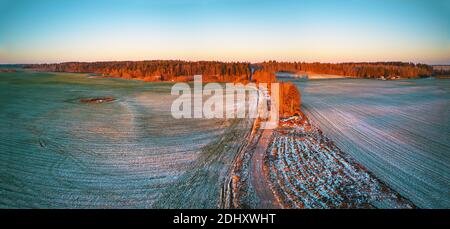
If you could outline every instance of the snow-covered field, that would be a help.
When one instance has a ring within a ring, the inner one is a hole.
[[[450,118],[449,114],[450,102],[450,80],[427,79],[392,81],[385,81],[358,79],[339,79],[337,80],[312,80],[295,82],[302,92],[302,109],[312,123],[316,124],[326,135],[332,139],[341,150],[350,155],[377,177],[418,206],[424,208],[450,208]]]
[[[176,97],[170,95],[171,84],[163,83],[147,83],[129,80],[90,78],[82,74],[18,72],[16,73],[0,73],[0,208],[100,208],[205,207],[212,208],[217,206],[222,179],[221,175],[225,173],[235,153],[244,132],[251,126],[237,121],[232,123],[219,119],[174,119],[170,112],[172,102]],[[80,98],[94,98],[97,97],[114,97],[115,101],[104,103],[80,103]]]
[[[297,121],[291,122],[290,127],[278,129],[274,132],[273,140],[268,150],[266,161],[270,169],[270,179],[272,183],[272,189],[287,208],[407,208],[411,208],[415,206],[383,184],[364,168],[345,153],[338,149],[332,141],[324,136],[319,129],[310,126],[307,122],[303,124]]]
[[[348,78],[345,76],[339,75],[325,74],[309,73],[308,75],[308,79],[333,79]]]

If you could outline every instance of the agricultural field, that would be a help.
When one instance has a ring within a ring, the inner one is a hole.
[[[140,81],[100,78],[82,74],[34,72],[20,70],[12,73],[0,73],[0,207],[5,208],[176,208],[184,207],[201,208],[217,208],[222,180],[243,137],[251,127],[251,123],[218,119],[174,119],[170,114],[171,103],[177,97],[170,95],[171,83],[145,83]]]
[[[363,167],[337,148],[331,140],[323,136],[320,130],[311,126],[307,122],[303,125],[290,120],[290,128],[279,128],[274,134],[272,142],[268,150],[268,155],[265,162],[270,171],[269,175],[274,193],[281,199],[282,204],[287,208],[384,208],[413,208],[414,205],[390,189],[378,180]]]
[[[450,208],[449,192],[450,170],[450,118],[448,114],[450,110],[450,81],[443,79],[431,79],[389,81],[354,79],[297,81],[296,84],[302,93],[302,110],[312,123],[323,131],[324,135],[333,140],[338,148],[353,158],[383,182],[420,208]]]

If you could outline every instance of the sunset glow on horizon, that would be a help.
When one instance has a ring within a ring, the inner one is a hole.
[[[334,1],[330,0],[314,1],[310,0],[288,1],[187,0],[124,1],[118,0],[107,1],[103,0],[88,1],[48,0],[37,1],[17,0],[0,0],[0,63],[47,63],[73,61],[145,60],[164,59],[238,61],[258,62],[263,60],[324,62],[400,61],[433,64],[450,64],[450,2],[443,0],[426,1],[414,0],[386,0]]]

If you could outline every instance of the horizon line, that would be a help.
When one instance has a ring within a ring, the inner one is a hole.
[[[450,63],[433,63],[435,64],[421,62],[407,61],[394,60],[378,61],[347,61],[337,62],[327,61],[323,62],[319,61],[304,61],[298,60],[294,61],[276,60],[274,59],[255,62],[247,61],[243,61],[209,60],[197,60],[175,59],[143,59],[141,60],[107,60],[85,61],[73,61],[51,62],[47,62],[25,63],[0,63],[0,65],[22,65],[45,64],[53,64],[76,63],[88,63],[111,62],[134,62],[157,61],[172,61],[195,62],[211,62],[234,63],[244,63],[257,64],[261,63],[274,61],[280,63],[309,63],[332,64],[341,64],[362,63],[412,63],[416,65],[419,64],[423,64],[431,66],[450,65]]]

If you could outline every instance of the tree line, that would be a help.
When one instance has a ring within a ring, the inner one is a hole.
[[[433,67],[433,71],[435,76],[440,77],[446,77],[446,78],[450,77],[450,65],[436,65],[434,66]]]
[[[236,62],[200,61],[195,62],[191,61],[165,60],[153,60],[151,61],[124,61],[102,62],[70,62],[54,64],[37,64],[27,65],[26,67],[45,71],[58,72],[91,73],[98,74],[104,76],[138,79],[150,81],[184,81],[182,79],[191,79],[193,75],[202,75],[212,81],[225,82],[233,81],[237,77],[250,78],[250,63]]]
[[[429,65],[399,62],[325,63],[285,62],[270,61],[253,64],[246,62],[193,61],[169,60],[153,60],[151,61],[122,61],[100,62],[70,62],[51,64],[33,64],[23,66],[26,68],[31,68],[44,71],[59,72],[92,73],[110,77],[116,77],[145,80],[146,81],[187,81],[191,80],[193,75],[203,75],[204,81],[228,82],[245,81],[251,80],[252,72],[255,71],[262,75],[272,74],[278,72],[286,72],[297,73],[302,72],[324,74],[342,75],[359,78],[374,78],[395,76],[403,78],[409,78],[428,77],[433,74],[433,67]]]
[[[298,73],[300,72],[309,73],[326,74],[348,76],[358,78],[372,78],[389,77],[394,76],[404,78],[409,78],[428,77],[432,75],[433,71],[432,66],[421,64],[398,62],[366,62],[344,63],[321,63],[317,62],[313,63],[297,62],[283,62],[269,61],[258,64],[266,71],[273,72],[285,71],[284,72]]]

